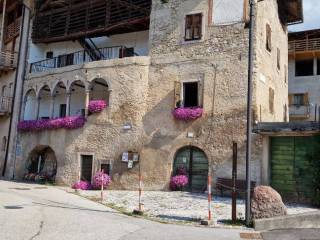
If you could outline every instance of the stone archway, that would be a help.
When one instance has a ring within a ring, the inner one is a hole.
[[[55,154],[55,153],[51,147],[42,145],[38,145],[40,146],[35,147],[30,153],[28,158],[26,162],[26,172],[25,179],[28,180],[36,180],[37,182],[37,179],[46,181],[50,181],[54,182],[55,180],[56,175],[57,171],[57,160]]]
[[[189,178],[189,191],[204,192],[207,188],[208,166],[208,159],[205,153],[200,149],[196,147],[192,146],[187,146],[181,148],[176,152],[174,160],[173,169],[173,175],[177,175],[182,173],[186,174]]]

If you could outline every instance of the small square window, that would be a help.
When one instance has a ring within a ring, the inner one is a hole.
[[[202,13],[197,13],[199,14],[195,14],[187,15],[185,19],[185,41],[187,41],[200,40],[202,37]]]
[[[53,57],[53,52],[51,51],[47,52],[46,53],[46,59],[52,59]]]

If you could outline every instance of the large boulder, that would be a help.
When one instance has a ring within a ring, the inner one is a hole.
[[[279,216],[283,216],[287,214],[286,206],[285,206],[279,193],[272,188],[268,186],[259,186],[254,188],[254,190],[252,198],[251,207],[252,215],[253,219],[269,218]]]

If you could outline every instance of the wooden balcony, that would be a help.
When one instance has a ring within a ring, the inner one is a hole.
[[[3,116],[10,115],[11,111],[12,99],[12,97],[8,97],[0,96],[0,116]]]
[[[9,51],[1,51],[0,54],[0,70],[5,71],[7,71],[15,69],[17,66],[17,53],[12,53]]]
[[[313,38],[311,39],[293,40],[289,41],[289,47],[288,52],[289,50],[289,56],[294,57],[298,56],[299,57],[313,57],[320,56],[320,38]]]
[[[21,23],[21,18],[19,18],[15,20],[15,21],[10,24],[6,26],[5,35],[5,41],[6,43],[17,37],[20,33]]]

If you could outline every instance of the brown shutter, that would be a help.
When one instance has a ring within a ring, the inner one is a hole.
[[[185,19],[185,40],[189,40],[192,39],[192,19],[193,15],[187,15]]]
[[[305,106],[309,105],[309,98],[308,93],[304,93],[304,101],[303,101]]]
[[[174,107],[176,108],[181,106],[181,82],[177,81],[175,81],[174,92]]]
[[[293,105],[294,103],[294,95],[293,94],[289,94],[288,98],[289,102],[289,106]]]

